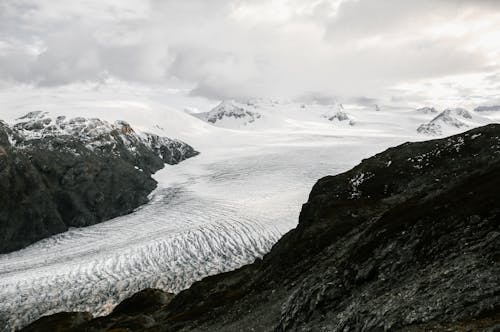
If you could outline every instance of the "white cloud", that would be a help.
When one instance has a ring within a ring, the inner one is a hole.
[[[394,100],[396,92],[408,100],[442,97],[467,98],[464,94],[474,88],[471,81],[455,82],[455,89],[438,87],[461,75],[490,76],[499,71],[500,40],[500,6],[498,1],[425,0],[419,1],[379,0],[261,0],[209,1],[197,0],[175,1],[88,0],[76,2],[60,0],[0,0],[0,86],[31,83],[35,86],[57,86],[81,82],[113,82],[108,78],[116,78],[123,82],[171,86],[173,82],[192,89],[191,94],[215,98],[236,98],[259,97],[292,98],[318,96],[322,98]],[[427,91],[417,88],[422,82],[433,82]],[[486,88],[484,98],[493,91]]]

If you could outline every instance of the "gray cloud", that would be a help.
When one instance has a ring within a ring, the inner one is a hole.
[[[425,0],[419,1],[380,0],[266,1],[262,0],[212,1],[195,0],[179,1],[152,1],[87,0],[76,3],[60,0],[0,0],[0,80],[3,84],[29,83],[41,86],[56,86],[82,81],[99,82],[110,76],[125,81],[158,84],[175,80],[192,86],[191,94],[213,98],[237,98],[268,97],[331,100],[336,98],[355,99],[360,96],[379,99],[385,94],[391,99],[394,85],[429,80],[460,74],[479,73],[492,76],[499,69],[494,57],[500,54],[500,49],[476,37],[495,33],[500,27],[500,1]],[[469,91],[468,87],[456,86],[459,95]]]

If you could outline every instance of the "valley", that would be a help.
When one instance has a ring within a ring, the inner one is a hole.
[[[332,124],[328,119],[310,120],[288,114],[273,117],[286,125],[275,127],[264,126],[246,130],[222,128],[204,125],[200,120],[188,115],[189,125],[207,129],[203,133],[186,137],[180,132],[181,124],[163,123],[148,126],[161,132],[168,132],[168,126],[175,126],[170,132],[177,130],[171,137],[180,137],[202,153],[176,165],[168,165],[152,176],[159,184],[150,195],[150,201],[130,214],[88,227],[76,228],[40,241],[24,249],[0,256],[0,320],[8,322],[3,331],[13,331],[42,316],[62,311],[87,311],[95,315],[106,315],[121,301],[144,288],[157,288],[170,292],[177,293],[204,277],[236,269],[266,254],[281,236],[296,226],[302,203],[306,202],[311,188],[318,179],[324,176],[344,172],[366,158],[389,147],[405,142],[427,139],[415,131],[419,121],[432,118],[433,114],[418,113],[414,111],[379,111],[367,114],[367,121],[355,113],[356,125]],[[388,120],[399,114],[395,121]]]

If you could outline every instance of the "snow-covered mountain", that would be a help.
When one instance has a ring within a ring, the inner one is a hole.
[[[350,114],[345,111],[343,105],[339,104],[332,107],[327,111],[322,116],[330,121],[344,124],[348,124],[351,126],[355,125],[355,120]]]
[[[398,135],[414,135],[416,126],[418,135],[430,135],[434,136],[449,135],[482,125],[495,122],[497,120],[489,113],[485,111],[481,114],[461,108],[450,108],[440,112],[434,107],[428,106],[415,109],[384,106],[377,105],[373,106],[345,105],[338,103],[325,104],[313,103],[297,103],[293,102],[260,100],[241,102],[231,100],[222,102],[210,111],[201,113],[191,113],[191,115],[214,127],[225,129],[240,130],[256,132],[263,131],[271,131],[286,132],[292,130],[309,130],[314,127],[316,131],[320,130],[328,132],[333,131],[347,135],[363,135],[369,132],[377,132]]]
[[[417,128],[417,132],[421,134],[434,136],[449,135],[475,127],[489,123],[493,122],[492,121],[475,113],[462,108],[451,108],[443,111],[427,123],[421,125]]]
[[[231,100],[223,101],[209,112],[195,113],[189,112],[189,114],[213,126],[227,129],[248,130],[253,131],[268,130],[285,131],[290,129],[305,128],[309,127],[315,123],[318,127],[323,125],[329,130],[353,126],[357,123],[357,117],[352,115],[352,109],[345,109],[342,104],[335,103],[331,104],[308,103],[299,103],[283,101],[263,100],[252,100],[244,102]]]
[[[51,116],[49,112],[39,111],[33,111],[17,119],[11,127],[10,141],[13,146],[20,147],[26,146],[34,140],[56,137],[69,137],[77,139],[85,144],[86,148],[93,151],[104,151],[118,155],[122,153],[121,149],[124,148],[134,155],[140,154],[143,148],[149,149],[169,164],[175,164],[190,156],[194,152],[190,146],[178,140],[169,138],[146,132],[136,131],[126,121],[118,120],[112,123],[96,118],[75,117],[71,118],[64,116]]]
[[[207,122],[219,127],[235,129],[247,126],[253,123],[262,117],[262,115],[254,110],[250,109],[251,105],[238,103],[232,100],[223,101],[217,106],[208,112],[198,113],[193,115]]]

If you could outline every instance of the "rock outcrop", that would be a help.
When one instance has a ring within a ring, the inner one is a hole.
[[[129,331],[130,328],[134,329],[134,327],[140,328],[154,325],[154,320],[147,315],[161,309],[169,304],[174,295],[157,289],[146,289],[121,302],[106,319],[95,319],[91,321],[92,317],[91,313],[81,312],[77,312],[61,313],[44,317],[24,328],[25,332],[40,332],[55,331],[59,332],[70,331],[76,328],[83,323],[88,323],[91,329],[100,329],[108,331],[111,329],[114,331]]]
[[[31,112],[12,125],[0,121],[0,253],[16,250],[46,237],[65,231],[70,227],[88,226],[130,212],[147,201],[147,196],[156,186],[156,182],[150,175],[166,164],[175,164],[198,153],[193,148],[183,142],[147,133],[137,133],[126,122],[118,121],[113,124],[97,119],[56,117],[52,118],[45,112]]]
[[[344,108],[342,104],[335,104],[330,106],[328,110],[322,114],[322,117],[332,122],[340,123],[344,124],[348,124],[353,127],[356,123],[355,119],[348,113],[344,110]]]
[[[324,114],[324,117],[330,121],[335,122],[335,121],[341,123],[347,123],[351,126],[354,126],[356,123],[354,119],[347,113],[343,111],[334,111],[336,112],[331,112]]]
[[[500,131],[500,125],[490,125],[444,139],[415,143],[406,143],[371,157],[348,172],[323,178],[316,183],[301,212],[298,226],[283,237],[263,259],[234,271],[206,278],[180,293],[166,306],[154,311],[143,311],[118,319],[112,315],[82,323],[71,331],[104,331],[119,327],[137,331],[403,331],[456,330],[491,331],[500,324]]]

